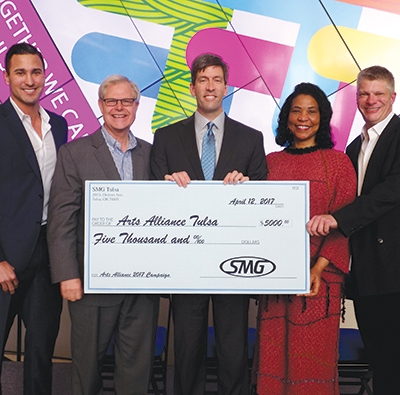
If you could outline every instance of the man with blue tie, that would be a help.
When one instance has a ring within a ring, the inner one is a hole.
[[[197,106],[196,112],[188,118],[156,131],[151,156],[152,179],[174,181],[180,186],[187,187],[191,180],[223,180],[224,184],[234,184],[248,180],[266,180],[267,170],[262,133],[229,118],[223,111],[222,102],[228,90],[228,66],[218,55],[207,53],[199,56],[192,62],[190,92],[196,98]],[[249,391],[247,344],[249,298],[247,295],[207,294],[177,294],[172,297],[175,345],[175,381],[174,386],[176,395],[205,395],[206,363],[206,352],[209,300],[212,300],[218,364],[218,380],[219,394],[234,395],[247,395]]]

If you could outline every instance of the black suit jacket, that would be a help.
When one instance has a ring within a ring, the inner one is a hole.
[[[0,106],[0,261],[6,260],[15,268],[17,276],[21,277],[31,257],[40,232],[43,207],[43,188],[41,175],[33,148],[23,125],[11,102],[8,100]],[[67,140],[67,124],[64,118],[53,113],[49,112],[51,129],[57,150]]]
[[[200,159],[196,142],[194,120],[194,115],[188,118],[156,131],[154,139],[151,157],[151,165],[152,179],[163,180],[165,175],[181,171],[186,171],[192,180],[204,180]],[[222,180],[228,172],[235,170],[241,172],[252,180],[265,180],[267,176],[267,168],[263,143],[263,137],[262,133],[245,125],[233,120],[226,116],[222,146],[213,179]]]
[[[350,242],[352,258],[352,272],[360,295],[373,295],[400,292],[400,119],[394,115],[380,136],[372,154],[365,175],[361,195],[353,202],[334,214],[341,230],[346,236],[350,236]],[[358,164],[358,156],[361,146],[361,140],[358,136],[347,148],[347,152],[357,172]]]
[[[6,261],[15,268],[20,284],[30,282],[34,273],[29,264],[40,234],[42,218],[44,193],[41,175],[34,150],[24,127],[12,104],[8,100],[0,106],[0,261]],[[66,141],[67,137],[67,125],[64,118],[49,112],[51,128],[57,150]],[[11,297],[11,293],[5,293],[0,288],[0,346],[4,343],[7,334],[5,331]],[[34,303],[41,303],[37,299]]]

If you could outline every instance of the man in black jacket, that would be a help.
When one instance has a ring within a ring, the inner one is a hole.
[[[29,44],[22,43],[11,46],[6,55],[6,64],[5,79],[10,88],[10,98],[0,106],[0,297],[0,342],[2,357],[8,334],[16,314],[21,316],[26,328],[24,370],[24,394],[40,395],[51,394],[52,357],[59,326],[59,318],[62,304],[58,285],[51,285],[46,237],[47,213],[49,194],[58,148],[67,140],[67,125],[65,119],[42,108],[39,103],[39,98],[43,89],[45,81],[43,57],[37,49]]]
[[[190,180],[224,180],[224,183],[235,183],[247,180],[266,180],[267,170],[262,133],[225,116],[222,105],[222,101],[227,92],[228,67],[219,56],[212,54],[201,54],[192,63],[190,91],[197,101],[197,111],[190,117],[156,131],[151,156],[152,179],[175,181],[178,185],[186,187]],[[206,362],[206,349],[209,299],[212,299],[218,363],[218,377],[219,393],[233,395],[248,395],[249,391],[247,346],[249,296],[245,295],[175,294],[172,298],[175,344],[175,395],[201,395],[205,394]],[[204,162],[205,146],[209,143],[208,137],[212,138],[214,147],[211,171]]]
[[[358,108],[365,122],[362,132],[347,148],[347,153],[351,159],[358,175],[358,196],[353,203],[330,215],[317,215],[306,225],[310,234],[324,236],[332,229],[338,228],[344,235],[350,237],[350,243],[352,259],[351,270],[351,279],[354,286],[354,303],[357,321],[374,372],[373,383],[375,395],[400,395],[400,383],[398,379],[400,368],[400,316],[399,312],[400,300],[400,119],[393,113],[392,108],[395,97],[393,76],[385,67],[373,66],[360,71],[357,80],[357,96]]]

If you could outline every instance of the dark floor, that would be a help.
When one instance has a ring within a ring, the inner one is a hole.
[[[7,361],[3,362],[2,385],[3,395],[23,395],[22,378],[22,362],[12,362]],[[53,395],[71,395],[70,376],[71,373],[70,368],[70,363],[54,363],[53,374]],[[348,385],[350,381],[354,382],[354,379],[347,379],[346,384],[340,386],[341,394],[351,395],[352,394],[358,394],[360,389],[360,385]],[[167,395],[173,395],[173,368],[172,366],[167,369],[169,369],[167,379]],[[103,395],[114,395],[114,392],[108,391]],[[214,391],[211,386],[210,391]],[[208,392],[211,394],[214,392]]]
[[[2,382],[2,395],[23,395],[23,369],[22,362],[3,361],[3,369],[1,378]],[[53,394],[58,395],[70,395],[71,393],[70,378],[70,363],[55,363],[53,370]]]
[[[2,388],[2,395],[23,395],[23,367],[21,362],[3,361],[3,369],[1,378]],[[63,363],[53,363],[53,395],[71,395],[71,385],[70,381],[71,373],[71,366],[69,362]],[[172,385],[173,375],[168,373],[167,382],[167,393],[172,395],[172,391],[173,383]],[[112,388],[112,381],[105,381],[105,387]],[[104,395],[114,395],[114,391],[104,391]],[[171,373],[173,369],[171,366]]]

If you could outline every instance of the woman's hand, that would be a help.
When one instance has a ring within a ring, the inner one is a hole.
[[[315,297],[318,295],[321,285],[321,276],[324,269],[328,266],[329,262],[326,258],[322,257],[319,257],[316,262],[314,266],[311,268],[310,273],[310,292],[307,294],[301,295],[297,295],[300,296],[311,297]]]

